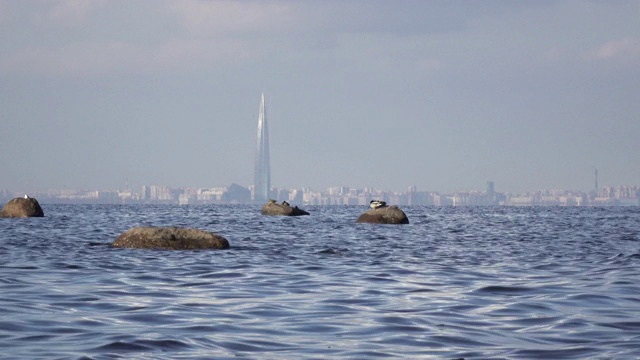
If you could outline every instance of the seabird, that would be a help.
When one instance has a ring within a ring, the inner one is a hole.
[[[29,199],[29,197],[26,193],[24,196],[25,199]]]
[[[283,200],[282,205],[289,206],[291,205],[286,201],[284,201]]]
[[[377,200],[372,200],[370,203],[370,207],[373,209],[378,209],[376,208],[384,207],[386,206],[386,202]]]

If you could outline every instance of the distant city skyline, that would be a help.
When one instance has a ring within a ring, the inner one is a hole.
[[[350,184],[334,184],[324,187],[314,187],[301,185],[289,187],[270,186],[267,194],[272,194],[280,190],[288,190],[297,189],[318,192],[323,192],[338,188],[363,189],[375,189],[379,191],[394,193],[399,193],[408,191],[433,192],[445,194],[451,194],[463,192],[476,192],[522,194],[544,191],[558,191],[591,193],[598,194],[608,189],[620,187],[639,186],[638,184],[610,184],[606,183],[599,186],[598,190],[592,185],[592,189],[577,189],[556,187],[552,188],[535,187],[521,191],[510,191],[502,188],[492,180],[487,180],[482,182],[478,182],[478,186],[452,190],[432,189],[422,188],[410,183],[402,189],[394,189],[363,185],[353,186]],[[40,188],[15,187],[17,188],[0,187],[0,191],[15,193],[34,193],[88,191],[138,191],[141,189],[142,193],[149,190],[149,186],[156,186],[177,189],[219,189],[235,185],[247,188],[251,190],[251,199],[255,200],[255,184],[236,183],[224,184],[211,184],[203,186],[175,185],[161,184],[148,182],[140,186],[131,186],[126,183],[121,186],[111,187],[100,187],[92,186],[73,188],[68,187],[39,189]],[[267,196],[264,200],[269,200]]]
[[[640,206],[640,186],[634,185],[605,186],[599,192],[593,191],[588,192],[553,189],[546,189],[522,193],[496,192],[493,181],[487,181],[485,191],[472,190],[443,193],[435,191],[421,191],[411,185],[406,191],[398,192],[372,188],[353,188],[345,186],[335,186],[319,191],[308,188],[270,188],[269,199],[305,205],[354,205],[367,206],[371,200],[381,200],[390,204],[401,205],[470,206],[493,206],[497,205],[518,206]],[[246,188],[236,184],[230,186],[201,188],[175,188],[159,185],[143,185],[140,192],[131,189],[125,190],[77,190],[69,189],[30,193],[29,195],[45,203],[96,204],[168,204],[191,205],[222,204],[263,204],[267,201],[256,201],[250,188]],[[23,194],[0,189],[0,201],[7,201],[14,197],[22,197]]]

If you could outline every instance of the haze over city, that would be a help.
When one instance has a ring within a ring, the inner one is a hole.
[[[587,191],[594,188],[594,170],[598,168],[600,185],[640,184],[640,13],[639,1],[486,1],[480,2],[436,1],[0,1],[0,188],[15,190],[41,190],[61,188],[139,188],[147,183],[178,187],[252,185],[260,94],[265,93],[270,130],[271,186],[324,189],[333,186],[372,187],[403,192],[411,184],[419,189],[446,192],[484,188],[487,180],[495,181],[496,190],[513,192],[555,188]]]

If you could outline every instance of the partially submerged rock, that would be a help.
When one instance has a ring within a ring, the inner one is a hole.
[[[23,198],[15,198],[9,201],[0,211],[0,217],[10,218],[14,218],[19,217],[19,218],[30,217],[44,217],[44,213],[37,200],[33,198],[26,196]]]
[[[372,209],[362,214],[357,218],[356,222],[360,223],[393,224],[408,224],[409,220],[404,212],[396,206],[385,206]]]
[[[112,244],[115,247],[134,248],[157,249],[182,250],[209,249],[225,249],[229,248],[229,242],[224,238],[216,234],[203,230],[187,228],[167,227],[137,227],[129,230],[118,236]]]
[[[309,213],[297,207],[298,206],[292,207],[284,200],[282,204],[278,204],[275,200],[268,200],[270,201],[263,206],[261,211],[262,215],[285,216],[294,216],[309,215]]]

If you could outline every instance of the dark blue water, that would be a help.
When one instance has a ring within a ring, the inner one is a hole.
[[[124,206],[44,205],[45,218],[0,219],[0,359],[206,359],[396,358],[471,359],[591,358],[640,359],[640,208],[403,207],[411,222],[407,225],[355,224],[356,217],[367,208],[353,206],[309,207],[310,217],[263,217],[258,206]],[[230,250],[172,251],[110,248],[109,244],[122,232],[139,225],[195,227],[225,236],[231,243]]]

